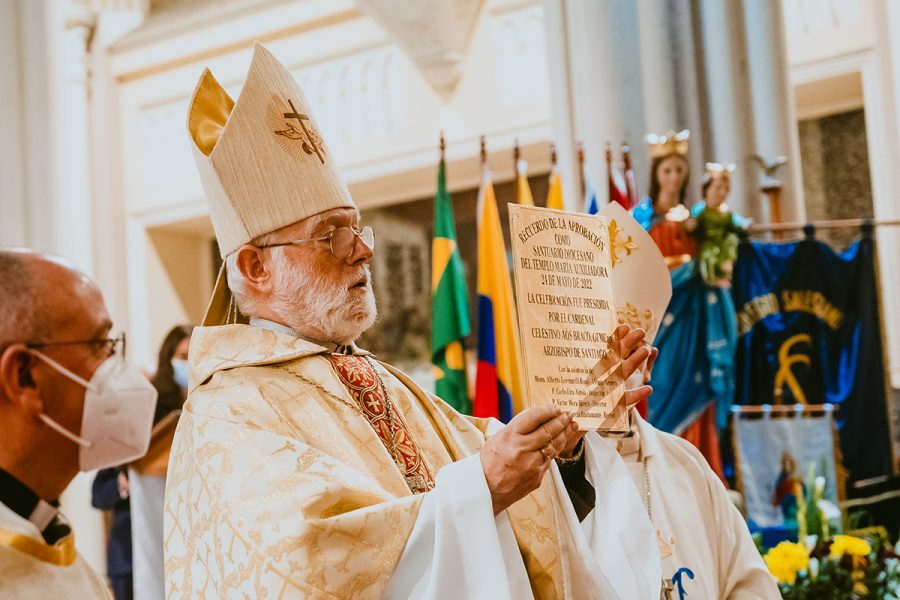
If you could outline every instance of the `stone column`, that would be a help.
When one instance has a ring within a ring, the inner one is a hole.
[[[686,201],[688,206],[700,197],[701,175],[708,158],[706,139],[707,134],[702,117],[702,108],[704,91],[698,83],[697,51],[699,44],[694,22],[693,2],[672,2],[665,0],[639,0],[638,4],[641,68],[643,84],[645,118],[647,133],[663,134],[668,130],[680,131],[687,128],[691,133],[689,156],[691,176]],[[650,173],[640,172],[638,184],[641,193],[646,194]],[[646,153],[642,139],[630,140],[636,152],[642,155]]]
[[[3,216],[0,220],[0,244],[28,246],[40,251],[58,254],[73,261],[81,269],[89,273],[93,270],[91,193],[89,164],[88,97],[86,58],[87,45],[92,30],[93,14],[82,6],[51,0],[0,0],[0,103],[3,107],[5,120],[0,143],[0,206]]]
[[[799,146],[799,138],[793,90],[790,84],[782,8],[780,0],[744,0],[743,7],[750,93],[752,100],[752,116],[755,126],[755,153],[769,160],[777,156],[786,156],[789,161],[775,174],[782,184],[781,213],[784,221],[804,220],[805,216]],[[748,171],[747,175],[753,177],[753,171]]]
[[[0,244],[22,245],[44,251],[55,251],[55,213],[52,205],[54,196],[56,116],[52,108],[56,91],[53,70],[55,55],[51,42],[53,37],[52,0],[0,0],[0,102],[4,115],[0,148]]]
[[[679,59],[676,69],[676,91],[679,96],[679,118],[691,132],[690,155],[692,177],[688,192],[697,200],[701,200],[702,178],[706,163],[711,160],[711,134],[706,117],[707,101],[702,59],[700,52],[703,46],[699,20],[699,10],[696,0],[692,2],[674,2],[671,17],[673,28],[673,49]]]
[[[572,85],[570,51],[568,43],[568,28],[566,8],[566,0],[544,0],[544,19],[547,42],[550,94],[554,135],[554,141],[557,147],[558,167],[562,175],[564,200],[568,209],[578,209],[579,183],[578,162],[576,150],[578,141],[575,131],[574,99],[572,92]]]
[[[23,111],[22,76],[23,58],[21,49],[20,28],[20,0],[0,0],[0,103],[3,113],[3,133],[0,137],[0,215],[0,245],[23,246],[28,244],[26,190],[24,171],[22,115]]]
[[[662,134],[670,129],[679,130],[684,128],[684,124],[680,121],[677,108],[675,73],[676,61],[673,52],[673,44],[668,3],[663,0],[638,0],[637,7],[641,72],[644,95],[644,109],[647,132]],[[631,140],[632,145],[637,146],[639,140]]]
[[[588,168],[603,197],[606,173],[604,159],[606,142],[617,144],[626,139],[633,144],[642,139],[645,132],[640,58],[637,43],[637,7],[631,3],[608,0],[544,0],[548,26],[547,40],[550,57],[551,85],[558,88],[565,79],[563,93],[555,90],[551,99],[555,121],[559,112],[570,115],[573,136],[558,127],[556,132],[566,143],[583,141]],[[571,171],[576,174],[566,188],[577,190],[577,153],[566,148],[566,153],[560,153],[560,165],[565,175]],[[563,76],[557,71],[562,67],[554,59],[564,53],[568,55],[568,72]],[[646,155],[638,152],[635,157],[636,169],[642,173],[646,167]],[[567,193],[568,208],[580,208],[581,197]],[[565,24],[564,28],[558,26],[561,20]],[[574,167],[566,163],[576,161]],[[578,198],[577,203],[568,198]]]
[[[699,11],[702,28],[702,44],[705,63],[704,75],[707,92],[707,111],[711,146],[708,160],[734,163],[738,168],[732,179],[732,190],[729,204],[738,212],[761,222],[765,213],[760,196],[755,167],[750,158],[755,151],[753,118],[748,77],[746,67],[747,59],[742,8],[739,3],[717,0],[699,0]]]
[[[61,78],[60,101],[55,108],[58,112],[57,150],[59,174],[56,198],[57,229],[57,251],[90,275],[94,272],[93,231],[93,212],[90,155],[89,116],[89,87],[88,50],[97,16],[87,7],[70,2],[63,5],[61,17],[64,29],[61,40],[61,61],[59,74]]]
[[[114,323],[126,325],[129,321],[128,283],[129,279],[125,217],[124,171],[122,145],[123,135],[119,127],[118,100],[119,87],[111,67],[109,46],[140,23],[143,17],[139,8],[131,8],[127,2],[120,2],[115,12],[100,12],[92,39],[88,67],[90,73],[89,104],[91,183],[91,202],[93,209],[92,229],[95,233],[93,248],[93,277],[100,287]]]
[[[900,4],[893,0],[873,0],[876,39],[874,64],[863,70],[863,84],[866,101],[866,122],[875,219],[900,219],[900,173],[896,167],[900,162]],[[900,227],[879,227],[876,231],[879,259],[882,311],[884,318],[883,329],[886,338],[891,386],[900,390],[900,266],[895,259],[900,253]],[[895,442],[900,433],[895,427]]]

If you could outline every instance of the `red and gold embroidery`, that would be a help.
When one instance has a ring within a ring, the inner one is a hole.
[[[405,422],[396,410],[374,369],[364,357],[353,355],[330,354],[329,358],[337,374],[384,445],[392,455],[395,462],[403,474],[412,493],[422,493],[434,489],[434,479],[407,427]]]

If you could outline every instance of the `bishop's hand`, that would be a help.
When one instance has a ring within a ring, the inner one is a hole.
[[[506,427],[485,442],[480,455],[485,478],[490,491],[495,516],[531,492],[538,488],[550,463],[578,432],[577,425],[569,415],[549,406],[527,409],[513,418]]]

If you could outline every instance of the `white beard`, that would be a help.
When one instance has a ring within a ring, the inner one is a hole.
[[[275,291],[272,298],[271,308],[280,318],[281,322],[314,341],[329,342],[344,345],[352,343],[375,322],[377,315],[375,299],[371,284],[370,268],[368,264],[359,267],[358,271],[337,285],[326,281],[304,263],[290,263],[282,252],[275,252],[273,258],[278,266],[275,275]],[[364,276],[367,280],[365,287],[350,287]]]

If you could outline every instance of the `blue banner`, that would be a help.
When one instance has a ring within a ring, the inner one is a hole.
[[[853,480],[891,474],[891,452],[886,400],[886,388],[875,269],[875,244],[868,234],[841,253],[837,253],[826,244],[812,239],[791,243],[742,243],[739,247],[732,292],[737,314],[739,340],[736,355],[736,381],[735,402],[739,404],[836,404],[840,406],[837,419],[844,462]]]

